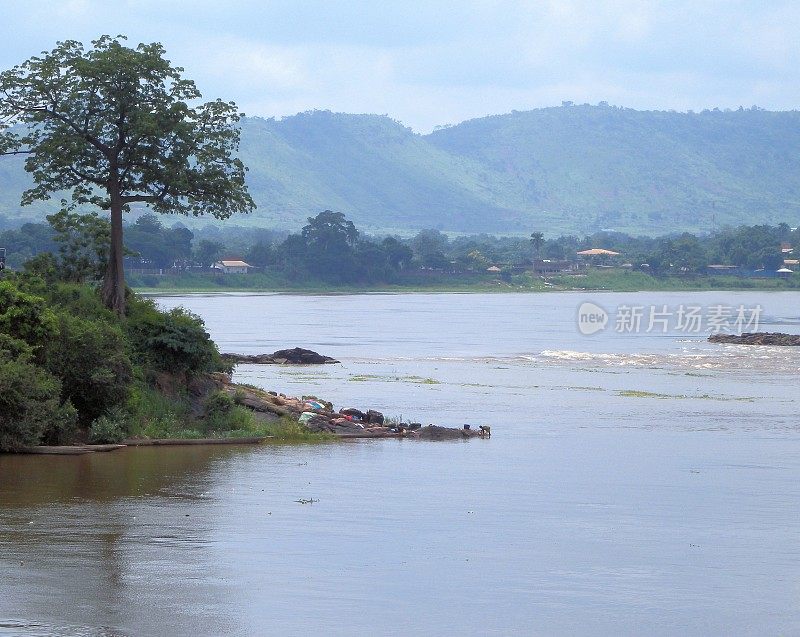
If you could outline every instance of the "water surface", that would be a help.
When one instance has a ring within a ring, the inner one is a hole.
[[[230,296],[164,297],[163,307],[182,305],[201,315],[223,351],[254,353],[299,345],[337,357],[343,364],[319,367],[240,366],[236,379],[291,394],[317,394],[343,406],[375,407],[390,415],[442,424],[492,424],[493,439],[445,443],[379,440],[324,445],[147,449],[65,458],[0,456],[0,634],[47,635],[365,634],[378,635],[800,634],[800,444],[797,390],[800,350],[709,345],[702,334],[579,335],[574,323],[579,294],[518,295]],[[624,303],[762,304],[767,330],[800,332],[800,297],[795,293],[644,293],[588,297],[609,308]]]

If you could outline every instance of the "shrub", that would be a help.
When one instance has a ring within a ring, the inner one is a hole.
[[[44,298],[21,291],[12,281],[0,281],[0,332],[28,343],[31,347],[36,348],[53,340],[58,335],[58,329],[56,316],[46,305]]]
[[[125,403],[128,397],[131,380],[131,365],[126,353],[124,336],[120,328],[100,320],[88,320],[61,312],[58,316],[60,338],[52,342],[45,350],[45,368],[61,379],[61,395],[63,401],[71,401],[78,411],[79,419],[82,424],[87,425],[108,411]]]
[[[335,435],[323,432],[312,432],[304,425],[300,423],[295,419],[290,417],[283,417],[279,421],[266,425],[263,432],[270,436],[277,441],[282,442],[318,442],[332,440],[336,439]]]
[[[167,312],[160,312],[150,300],[139,300],[131,303],[127,324],[127,329],[136,352],[144,364],[154,369],[172,373],[194,375],[204,372],[223,370],[224,366],[221,360],[216,346],[206,331],[200,318],[182,308],[177,308]]]
[[[206,417],[218,417],[227,415],[232,411],[236,404],[233,397],[222,391],[218,391],[209,395],[205,400],[204,404]]]
[[[190,408],[187,401],[168,397],[155,389],[140,385],[134,387],[125,409],[129,415],[130,431],[131,435],[138,435],[152,438],[177,437],[174,432],[187,428],[187,424],[190,418]]]
[[[205,401],[205,417],[203,423],[203,429],[208,432],[252,431],[255,427],[255,420],[250,410],[237,404],[235,398],[224,392],[218,391],[208,396]]]
[[[117,316],[103,304],[98,289],[87,285],[64,283],[59,283],[54,285],[49,285],[41,292],[35,292],[45,297],[50,304],[70,313],[85,319],[100,319],[110,323],[117,323]]]
[[[89,433],[91,442],[96,444],[111,443],[118,443],[127,437],[128,433],[128,427],[127,414],[122,410],[117,408],[99,417],[93,421]]]
[[[16,359],[10,357],[8,351],[0,351],[0,451],[16,451],[24,447],[39,444],[43,436],[59,439],[63,432],[71,431],[75,421],[75,411],[69,404],[63,405],[59,401],[60,389],[59,381],[47,372],[26,360],[24,356]]]

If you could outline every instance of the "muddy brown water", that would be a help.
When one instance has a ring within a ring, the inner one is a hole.
[[[604,306],[719,302],[719,293],[632,295],[432,295],[336,297],[231,296],[162,298],[163,306],[184,305],[202,316],[223,350],[257,354],[297,344],[336,357],[343,364],[310,368],[239,366],[236,379],[292,394],[315,393],[344,406],[376,407],[387,414],[442,424],[492,424],[493,439],[437,443],[405,440],[370,440],[322,445],[141,448],[75,457],[0,456],[0,635],[393,635],[800,634],[800,413],[797,388],[800,351],[709,345],[701,334],[580,335],[575,327],[575,310],[586,297]],[[799,294],[725,293],[723,302],[762,304],[768,330],[800,333]]]

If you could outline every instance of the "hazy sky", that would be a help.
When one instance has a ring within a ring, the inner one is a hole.
[[[248,115],[279,116],[315,108],[349,112],[388,114],[420,132],[473,117],[559,104],[563,100],[595,103],[602,100],[622,106],[679,110],[758,105],[770,109],[796,109],[800,104],[800,1],[681,0],[656,2],[620,0],[458,0],[373,0],[369,1],[265,0],[0,0],[0,68],[8,68],[64,39],[90,40],[101,34],[127,34],[132,43],[161,41],[172,61],[183,66],[207,98],[234,99]]]

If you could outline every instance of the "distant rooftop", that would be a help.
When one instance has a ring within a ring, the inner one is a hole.
[[[216,262],[225,267],[253,267],[242,260],[221,260]]]
[[[591,249],[577,252],[578,255],[586,256],[605,255],[612,256],[616,256],[620,254],[620,253],[614,251],[598,248],[593,248]]]

